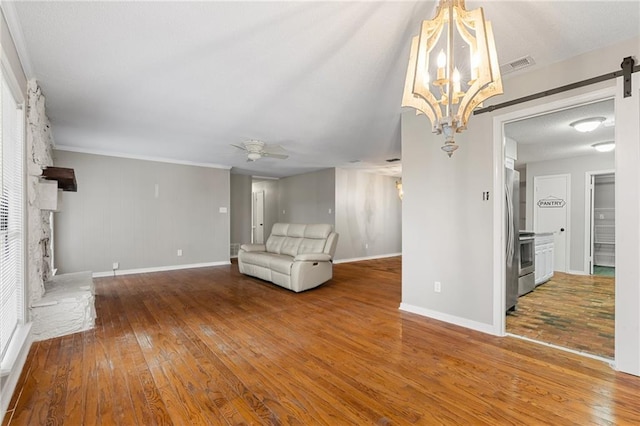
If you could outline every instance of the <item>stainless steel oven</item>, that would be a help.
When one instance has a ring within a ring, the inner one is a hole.
[[[520,261],[519,270],[518,291],[518,295],[521,296],[531,291],[535,288],[535,234],[532,232],[521,232],[519,234],[519,245]]]

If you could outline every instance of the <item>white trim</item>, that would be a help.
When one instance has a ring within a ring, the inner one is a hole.
[[[470,329],[492,335],[496,335],[495,328],[491,325],[474,321],[464,318],[416,306],[404,303],[401,303],[399,309],[403,311],[411,313],[441,321]]]
[[[403,254],[400,252],[398,253],[393,253],[377,255],[362,257],[353,258],[339,259],[335,259],[333,260],[333,264],[347,263],[368,260],[380,259],[400,256]]]
[[[615,98],[617,91],[617,87],[609,87],[588,93],[513,111],[493,117],[493,135],[495,167],[494,174],[494,226],[495,231],[493,235],[494,241],[494,300],[493,315],[495,327],[500,331],[494,334],[502,336],[506,335],[505,307],[504,296],[506,281],[505,272],[503,271],[505,263],[503,246],[505,227],[504,207],[496,208],[496,203],[501,203],[505,196],[504,191],[504,154],[503,145],[504,135],[503,128],[506,123],[584,104]]]
[[[0,393],[0,421],[5,415],[18,381],[26,362],[27,356],[31,347],[32,341],[31,333],[32,323],[19,324],[15,331],[0,369],[0,376],[3,383]]]
[[[192,264],[160,266],[158,267],[141,268],[100,272],[95,272],[92,274],[93,278],[107,277],[155,272],[161,272],[186,269],[230,265],[231,261],[222,261],[218,262],[212,262]]]
[[[183,165],[230,170],[233,167],[224,165],[212,163],[203,163],[184,160],[178,160],[167,158],[133,154],[100,150],[96,149],[76,147],[75,146],[57,145],[53,149],[64,151],[97,155],[121,158],[140,160]]]
[[[506,236],[504,230],[506,225],[505,186],[505,147],[506,141],[504,137],[504,121],[500,121],[498,116],[493,119],[493,125],[494,145],[493,147],[495,162],[493,189],[493,208],[494,212],[493,221],[493,249],[494,257],[493,274],[494,278],[493,299],[493,314],[494,334],[500,336],[505,336],[506,322],[505,310],[506,304]]]
[[[565,273],[573,275],[585,276],[590,275],[590,274],[584,271],[576,270],[569,270]]]
[[[259,176],[257,175],[250,175],[252,179],[270,180],[279,180],[280,178],[278,177]]]
[[[21,63],[22,69],[26,76],[27,81],[28,80],[35,77],[33,71],[33,69],[26,45],[23,32],[15,8],[14,2],[8,1],[0,1],[0,8],[1,6],[10,33],[17,51],[18,57]]]
[[[549,343],[540,341],[523,336],[507,333],[507,336],[533,343],[541,345],[559,350],[592,359],[603,362],[607,364],[611,367],[615,369],[615,365],[614,360],[591,354],[564,347]]]
[[[23,111],[25,110],[25,99],[19,84],[11,66],[8,59],[4,49],[0,46],[2,53],[0,60],[0,64],[2,68],[2,73],[9,84],[9,88],[14,98],[19,109]]]

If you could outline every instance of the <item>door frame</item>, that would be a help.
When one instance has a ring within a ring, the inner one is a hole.
[[[496,195],[493,199],[493,209],[495,213],[493,219],[494,236],[493,241],[494,262],[493,267],[494,282],[493,295],[493,330],[495,335],[506,336],[506,314],[504,310],[506,295],[506,283],[505,229],[506,224],[504,200],[505,194],[504,190],[505,176],[505,140],[504,127],[507,123],[550,113],[574,107],[579,105],[597,102],[605,100],[616,99],[617,85],[554,101],[549,101],[532,106],[493,117],[493,146],[494,168],[493,191]]]
[[[565,251],[564,255],[565,259],[564,264],[564,271],[558,271],[568,273],[571,271],[570,265],[570,261],[571,229],[572,231],[571,222],[571,174],[566,173],[562,174],[544,175],[533,176],[533,200],[535,203],[537,188],[535,184],[537,178],[549,178],[564,177],[566,180],[566,207],[567,205],[566,214],[566,222],[565,229],[566,233],[565,238]],[[537,209],[534,204],[533,209],[533,231],[536,232],[536,227],[538,215]],[[553,266],[557,266],[556,261]],[[554,254],[556,249],[554,245]]]
[[[265,194],[265,190],[259,191],[253,191],[252,194],[252,204],[251,202],[252,210],[251,221],[252,225],[251,234],[251,239],[252,243],[257,244],[255,243],[264,244],[264,216]],[[258,226],[262,226],[262,241],[259,242],[256,237]],[[257,202],[260,197],[261,199],[262,203],[262,208],[260,213],[258,208],[258,202]],[[258,217],[259,213],[263,214],[262,217]],[[260,225],[257,224],[261,221]]]
[[[594,240],[593,236],[594,230],[594,219],[593,215],[594,211],[594,200],[592,196],[592,192],[595,188],[592,188],[592,180],[595,176],[613,174],[615,177],[615,169],[605,169],[607,170],[589,171],[585,172],[585,214],[584,247],[584,273],[587,275],[593,275],[593,260]],[[588,199],[590,203],[586,203]]]

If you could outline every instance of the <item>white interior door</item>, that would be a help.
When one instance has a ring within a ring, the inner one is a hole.
[[[569,234],[568,223],[570,207],[569,198],[570,177],[567,173],[563,175],[541,176],[534,176],[534,232],[552,232],[554,235],[554,271],[568,272],[569,246]]]
[[[256,244],[264,244],[264,191],[253,192],[253,213],[252,222],[253,242]]]

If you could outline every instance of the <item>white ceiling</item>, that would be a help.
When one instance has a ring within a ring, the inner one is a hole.
[[[607,100],[578,106],[505,124],[505,136],[515,140],[518,146],[516,165],[534,162],[573,157],[598,153],[592,146],[596,143],[614,141],[615,121],[613,100]],[[576,121],[593,117],[601,117],[606,120],[594,131],[582,133],[575,130],[570,124]]]
[[[57,145],[77,150],[231,166],[233,172],[280,177],[331,167],[354,167],[398,171],[398,165],[386,163],[387,159],[400,157],[400,105],[411,37],[418,32],[420,20],[432,18],[434,1],[282,2],[65,2],[1,2],[28,75],[39,81],[47,98],[47,108]],[[500,64],[531,55],[539,67],[638,36],[640,24],[640,1],[467,1],[467,10],[483,5],[486,16],[493,24]],[[248,164],[242,152],[231,146],[251,138],[282,145],[290,154],[288,161],[266,158]]]

